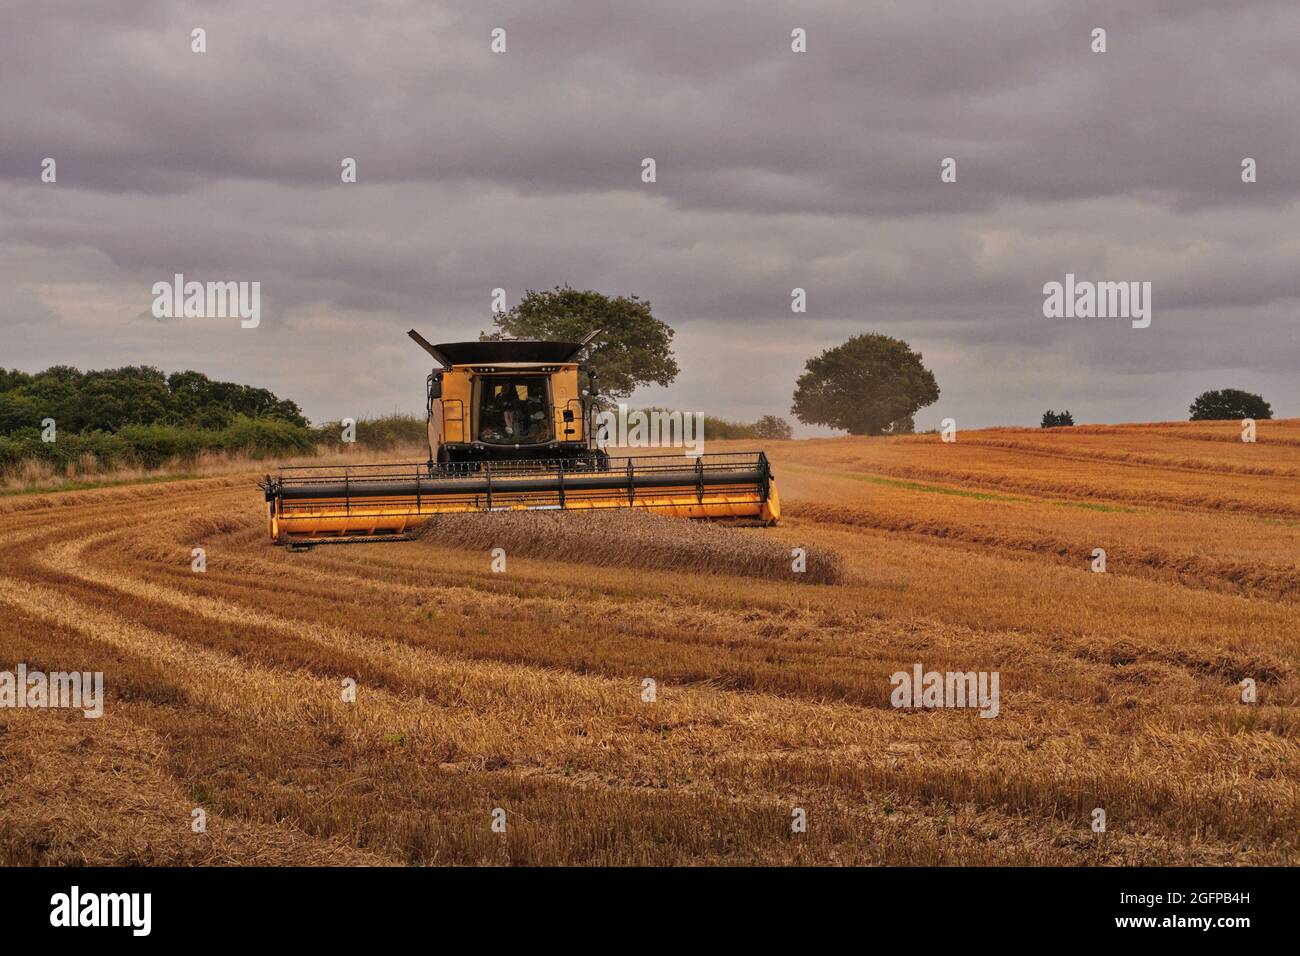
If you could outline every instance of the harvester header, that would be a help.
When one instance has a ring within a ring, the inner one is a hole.
[[[629,507],[686,518],[745,519],[771,524],[779,519],[779,500],[768,460],[762,451],[685,457],[653,455],[612,458],[595,442],[596,376],[578,358],[598,331],[577,342],[507,340],[431,344],[413,330],[408,335],[438,363],[425,382],[429,460],[418,464],[286,467],[263,481],[272,537],[278,544],[403,538],[439,514],[525,510],[591,510]]]

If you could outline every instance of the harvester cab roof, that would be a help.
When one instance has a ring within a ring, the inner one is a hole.
[[[445,369],[467,365],[499,365],[576,364],[581,351],[598,336],[601,330],[593,331],[580,342],[565,342],[511,339],[431,344],[414,329],[407,334]]]

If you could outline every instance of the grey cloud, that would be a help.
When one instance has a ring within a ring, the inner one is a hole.
[[[806,357],[859,331],[877,329],[909,339],[935,366],[948,406],[967,424],[1033,423],[1042,407],[1073,404],[1114,420],[1184,414],[1191,391],[1255,381],[1280,412],[1300,410],[1295,327],[1300,68],[1293,49],[1300,9],[1284,1],[1155,3],[822,4],[807,10],[744,3],[580,4],[163,4],[53,4],[0,10],[0,289],[6,292],[4,365],[158,363],[253,381],[301,400],[315,419],[419,407],[423,360],[400,337],[411,324],[452,339],[489,327],[489,293],[570,284],[644,296],[677,331],[683,375],[671,389],[638,396],[738,416],[788,412],[790,392]],[[177,271],[196,278],[261,280],[264,323],[256,332],[148,317],[149,286]],[[1042,287],[1070,271],[1083,278],[1152,280],[1157,313],[1151,329],[1042,318]],[[509,53],[491,56],[487,34],[494,25],[508,29]],[[1257,158],[1261,181],[1247,187],[1238,176],[1242,156]],[[1110,52],[1088,53],[1091,27],[1107,27]],[[939,159],[958,158],[958,184],[939,184]],[[39,184],[39,160],[57,158],[59,184]],[[341,157],[358,159],[360,183],[339,183]],[[189,53],[191,27],[208,29],[209,54]],[[809,314],[788,312],[793,286],[808,289]],[[789,53],[792,27],[808,29],[810,53]],[[660,182],[640,183],[641,157],[656,157]],[[305,361],[289,365],[273,356],[292,347]]]

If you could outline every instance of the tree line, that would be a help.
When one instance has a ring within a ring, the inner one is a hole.
[[[298,405],[263,388],[213,380],[196,371],[166,373],[150,366],[135,366],[83,372],[70,366],[54,366],[36,374],[0,369],[0,434],[11,434],[25,428],[39,428],[44,419],[53,419],[60,430],[76,433],[88,431],[115,432],[132,425],[165,425],[212,430],[228,428],[241,416],[254,419],[272,419],[304,428],[309,424]]]
[[[214,380],[194,370],[169,374],[145,365],[83,372],[70,366],[55,366],[37,373],[0,369],[0,467],[12,467],[25,460],[43,461],[59,466],[80,465],[90,458],[100,466],[135,465],[152,468],[174,459],[191,459],[205,451],[255,455],[306,453],[314,448],[317,441],[297,403],[280,398],[267,389]]]

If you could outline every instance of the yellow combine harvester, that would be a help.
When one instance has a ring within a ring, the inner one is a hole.
[[[686,518],[747,519],[772,524],[779,519],[779,496],[764,452],[612,458],[596,443],[595,375],[577,357],[597,333],[579,343],[513,340],[431,344],[413,330],[408,334],[439,363],[427,378],[429,458],[425,463],[283,468],[263,482],[273,540],[285,544],[403,538],[438,514],[527,510],[586,510],[634,508]],[[582,390],[579,375],[585,374],[591,387]]]

